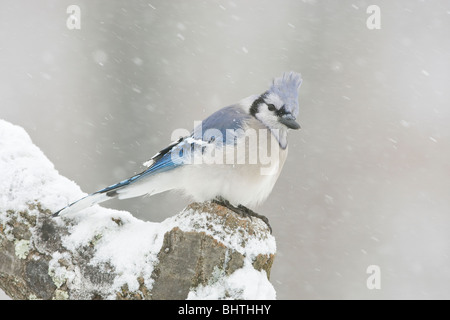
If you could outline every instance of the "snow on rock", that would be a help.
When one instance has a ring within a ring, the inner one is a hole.
[[[189,292],[187,299],[189,300],[210,299],[208,300],[229,299],[274,300],[276,297],[276,293],[273,287],[270,283],[265,272],[266,271],[258,271],[253,268],[252,264],[246,261],[243,268],[237,270],[229,276],[224,277],[220,275],[216,278],[212,278],[209,284],[205,285],[206,286],[201,285]]]
[[[275,299],[276,293],[268,278],[276,249],[275,240],[264,223],[258,219],[243,218],[225,208],[209,202],[192,204],[180,213],[160,223],[147,222],[137,219],[127,212],[104,208],[97,205],[77,213],[68,214],[57,218],[51,218],[50,214],[85,195],[73,181],[61,176],[50,162],[22,128],[0,119],[0,287],[13,298],[78,299],[106,298],[111,299],[165,299],[178,298],[201,299]]]
[[[55,211],[68,203],[69,199],[73,199],[78,197],[83,196],[81,189],[73,182],[64,177],[60,176],[52,164],[45,156],[39,148],[33,144],[30,138],[23,128],[14,125],[0,119],[0,212],[4,213],[8,210],[20,211],[28,209],[29,204],[39,201],[40,203],[45,204],[49,210]]]

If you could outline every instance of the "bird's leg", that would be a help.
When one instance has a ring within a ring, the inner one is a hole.
[[[233,206],[229,201],[221,197],[217,197],[217,198],[213,200],[213,202],[227,208],[240,215],[244,217],[249,217],[251,220],[253,216],[254,217],[258,218],[265,222],[268,227],[270,231],[270,233],[272,233],[272,229],[269,223],[269,222],[268,218],[253,211],[242,205],[238,205],[237,207]]]

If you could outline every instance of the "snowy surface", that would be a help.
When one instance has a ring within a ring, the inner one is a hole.
[[[277,294],[267,278],[265,271],[258,271],[254,269],[247,259],[243,267],[227,277],[220,277],[206,286],[201,285],[190,292],[187,299],[189,300],[202,299],[251,299],[262,300],[275,299]]]
[[[53,165],[45,156],[38,147],[35,146],[26,132],[20,127],[11,124],[0,119],[0,195],[0,214],[4,215],[7,210],[13,210],[18,211],[27,210],[29,205],[39,200],[40,203],[45,205],[48,210],[55,211],[61,207],[66,205],[68,200],[83,196],[81,189],[74,183],[58,174]]]
[[[5,294],[3,290],[0,289],[0,300],[11,300],[11,298]]]
[[[126,284],[131,292],[139,289],[137,278],[142,277],[147,287],[151,289],[152,283],[151,275],[166,232],[176,226],[185,231],[193,230],[206,232],[227,246],[235,249],[246,257],[245,266],[229,276],[219,275],[213,283],[192,291],[189,295],[191,299],[214,298],[274,299],[276,294],[264,271],[256,271],[250,263],[259,254],[274,254],[276,250],[275,240],[271,235],[266,239],[260,239],[256,236],[251,238],[243,245],[238,232],[231,232],[214,223],[213,217],[189,209],[160,223],[142,221],[134,217],[128,212],[109,209],[97,206],[58,218],[60,222],[70,221],[70,233],[63,240],[64,247],[70,252],[94,242],[96,250],[90,264],[100,266],[111,265],[117,273],[111,291],[111,298],[115,298],[115,291]],[[12,236],[11,231],[6,228],[7,210],[17,211],[29,210],[29,214],[36,214],[37,210],[28,207],[38,201],[42,208],[54,212],[71,202],[85,195],[75,183],[59,175],[53,165],[33,143],[28,135],[22,128],[0,119],[0,223],[4,226],[6,235]],[[49,273],[56,284],[66,282],[69,287],[81,287],[86,284],[79,283],[76,269],[70,271],[60,264],[61,259],[69,259],[66,253],[55,252],[52,257]]]

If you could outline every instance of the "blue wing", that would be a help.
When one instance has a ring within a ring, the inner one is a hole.
[[[197,127],[192,134],[188,137],[181,138],[159,152],[148,162],[148,168],[142,172],[120,182],[100,190],[72,203],[66,207],[53,214],[53,216],[59,215],[59,213],[76,207],[77,211],[97,203],[99,203],[118,195],[118,190],[138,181],[143,178],[174,169],[187,163],[192,163],[192,155],[199,150],[202,154],[207,146],[215,146],[216,137],[205,134],[210,129],[217,129],[214,131],[222,135],[222,143],[233,143],[234,139],[227,141],[227,129],[235,130],[244,128],[245,121],[251,119],[251,115],[246,114],[239,106],[235,105],[223,108],[214,113],[203,121],[199,131]]]
[[[253,117],[249,114],[244,112],[242,108],[236,105],[232,105],[221,109],[210,115],[209,117],[202,121],[201,126],[195,127],[193,134],[193,138],[210,142],[212,137],[206,131],[213,129],[217,130],[217,134],[220,132],[223,144],[230,143],[234,143],[234,139],[227,141],[226,137],[227,133],[227,129],[233,130],[242,129],[244,128],[244,123]]]
[[[140,173],[127,179],[113,185],[109,186],[94,193],[95,194],[102,193],[106,193],[107,195],[112,197],[116,195],[116,190],[123,187],[135,182],[145,177],[173,169],[183,164],[183,161],[177,161],[182,154],[174,157],[174,151],[178,151],[178,155],[183,149],[179,152],[179,147],[183,142],[184,138],[180,138],[180,139],[159,152],[151,158],[151,165],[147,169]]]
[[[190,137],[183,137],[173,143],[161,151],[151,158],[149,167],[144,171],[132,177],[98,191],[93,194],[104,193],[112,197],[117,195],[116,190],[135,182],[145,177],[171,170],[182,165],[190,162],[192,158],[188,156],[186,151],[193,151],[198,146],[203,149],[206,143],[210,143],[214,141],[216,137],[212,137],[206,134],[207,130],[211,129],[215,129],[221,134],[223,143],[231,142],[226,140],[227,129],[235,130],[243,128],[245,121],[251,119],[251,115],[247,114],[237,104],[220,109],[201,122],[201,127],[196,127]],[[234,139],[230,141],[233,143]]]

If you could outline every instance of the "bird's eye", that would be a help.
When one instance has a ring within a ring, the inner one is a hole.
[[[268,107],[269,111],[275,111],[276,109],[274,105],[272,104],[268,104]]]

